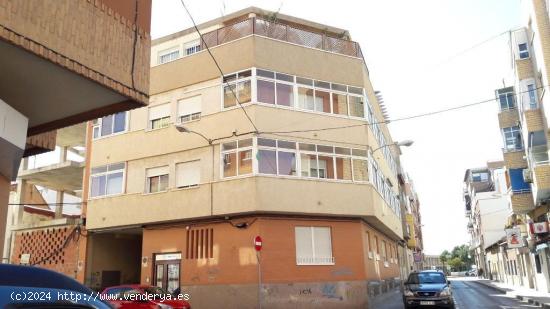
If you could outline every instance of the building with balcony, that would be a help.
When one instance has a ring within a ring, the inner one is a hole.
[[[405,256],[404,263],[406,267],[405,274],[410,272],[424,269],[423,261],[424,262],[422,230],[422,224],[420,212],[420,205],[418,195],[414,188],[414,183],[408,174],[401,169],[399,176],[400,190],[400,199],[402,215],[403,231],[405,245],[404,256]]]
[[[464,198],[466,205],[466,213],[468,220],[468,229],[471,238],[470,246],[478,270],[483,269],[485,277],[496,279],[515,285],[533,286],[531,267],[531,261],[529,253],[525,248],[517,248],[507,247],[505,228],[510,227],[510,217],[512,213],[509,196],[509,186],[511,176],[504,166],[504,161],[488,162],[486,167],[469,169],[465,172],[464,183]]]
[[[0,159],[0,246],[4,245],[8,208],[8,198],[12,181],[16,179],[22,157],[53,150],[56,145],[56,130],[109,114],[147,105],[149,88],[150,26],[151,0],[98,0],[94,1],[76,0],[65,0],[42,2],[0,0],[0,66],[2,70],[0,77]]]
[[[549,233],[533,233],[532,225],[548,225],[548,203],[550,196],[550,167],[548,157],[548,96],[543,95],[548,89],[550,59],[550,21],[547,1],[541,0],[522,1],[522,13],[525,27],[511,32],[510,46],[512,61],[512,70],[509,76],[505,77],[505,87],[497,90],[496,95],[500,109],[498,117],[504,143],[504,157],[509,183],[510,206],[513,212],[508,221],[508,227],[516,226],[521,228],[526,246],[523,250],[534,252],[530,257],[535,279],[532,285],[538,290],[546,292],[550,291],[550,276],[547,263],[550,252],[548,248]]]
[[[171,291],[179,287],[191,295],[193,307],[224,307],[257,308],[259,303],[269,308],[285,308],[289,306],[359,307],[399,282],[398,246],[403,236],[396,163],[399,152],[392,140],[376,97],[358,44],[352,41],[345,30],[251,7],[199,25],[204,41],[200,40],[195,29],[189,29],[152,41],[150,106],[96,121],[90,133],[92,141],[86,218],[87,237],[86,284],[97,289],[116,283],[137,282],[159,286]],[[262,250],[256,253],[253,239],[262,237]],[[206,47],[207,45],[224,74],[219,72]],[[317,130],[336,126],[347,126],[337,130]]]

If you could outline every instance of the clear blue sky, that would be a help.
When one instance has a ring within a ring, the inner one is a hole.
[[[303,18],[349,30],[352,38],[360,43],[367,62],[375,89],[382,91],[391,119],[494,98],[494,89],[501,87],[503,77],[510,73],[507,36],[502,36],[467,52],[462,51],[502,32],[522,25],[520,18],[520,0],[453,0],[317,1],[303,0],[272,1],[186,0],[187,4],[198,23],[253,5],[268,10],[276,10],[281,6],[281,13]],[[462,179],[466,168],[482,166],[489,160],[502,159],[502,143],[498,127],[496,102],[432,117],[394,123],[389,125],[394,140],[413,139],[416,144],[403,150],[403,162],[414,181],[420,198],[424,237],[425,253],[438,255],[441,251],[468,242],[462,197]],[[153,0],[152,37],[156,38],[190,27],[191,23],[178,0]]]

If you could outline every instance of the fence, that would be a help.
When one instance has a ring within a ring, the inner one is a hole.
[[[201,50],[206,48],[205,42],[208,47],[212,47],[236,40],[252,34],[271,38],[299,45],[360,58],[363,58],[359,45],[357,42],[337,38],[293,27],[288,25],[257,18],[251,18],[246,20],[203,34],[204,41],[201,42]]]

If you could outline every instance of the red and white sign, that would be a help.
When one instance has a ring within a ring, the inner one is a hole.
[[[534,233],[539,234],[543,233],[547,233],[548,231],[548,226],[547,222],[537,222],[533,224],[533,227]]]
[[[256,236],[254,239],[254,246],[256,251],[260,251],[262,248],[262,238],[260,236]]]

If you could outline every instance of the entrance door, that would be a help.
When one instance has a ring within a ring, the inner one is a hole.
[[[155,256],[154,281],[154,285],[164,289],[170,293],[173,293],[176,289],[180,287],[180,276],[181,254],[159,254]]]

